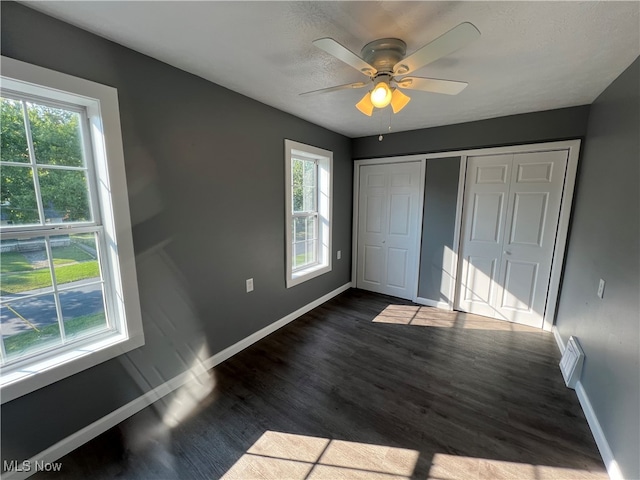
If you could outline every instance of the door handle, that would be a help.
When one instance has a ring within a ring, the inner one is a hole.
[[[504,254],[509,255],[511,255],[511,251],[506,250],[505,249]]]

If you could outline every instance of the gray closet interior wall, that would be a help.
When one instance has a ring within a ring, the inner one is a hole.
[[[445,282],[449,265],[443,265],[445,248],[453,249],[459,176],[460,172],[460,157],[428,159],[426,163],[426,175],[422,238],[418,290],[418,297],[440,302],[448,302],[454,300],[449,298],[447,293],[441,291],[441,284]]]

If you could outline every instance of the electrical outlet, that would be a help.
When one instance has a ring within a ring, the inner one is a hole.
[[[338,250],[337,253],[337,259],[340,260],[341,258],[341,250]]]
[[[597,293],[598,297],[602,299],[603,297],[605,286],[605,281],[602,279],[600,279],[598,288]]]
[[[254,285],[253,278],[251,278],[246,280],[246,291],[249,292],[253,291],[254,289]]]

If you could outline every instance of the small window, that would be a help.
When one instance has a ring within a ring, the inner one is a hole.
[[[3,57],[0,96],[0,352],[2,403],[10,400],[143,344],[140,311],[133,255],[117,104],[117,92],[111,88]]]
[[[331,221],[332,198],[331,194],[333,153],[329,151],[285,139],[286,203],[287,274],[286,283],[288,288],[327,272],[331,271],[331,238],[332,234]]]

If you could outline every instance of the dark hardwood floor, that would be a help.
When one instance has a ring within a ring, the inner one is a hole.
[[[54,478],[204,478],[297,478],[452,479],[456,478],[515,479],[541,479],[608,478],[574,391],[565,387],[558,366],[559,354],[551,333],[467,314],[443,312],[398,299],[352,289],[312,311],[211,370],[212,391],[202,398],[208,383],[195,381],[61,459],[64,470]]]

